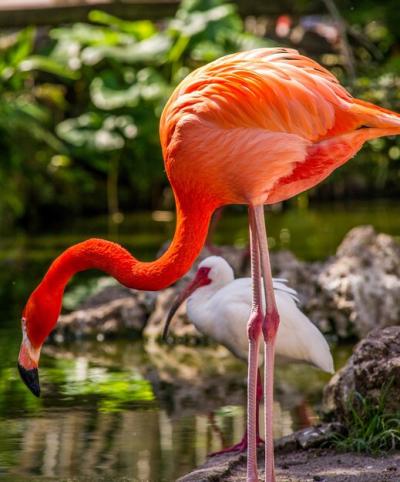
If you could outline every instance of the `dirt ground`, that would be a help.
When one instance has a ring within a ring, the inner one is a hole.
[[[351,454],[341,454],[328,450],[315,449],[304,451],[299,450],[285,454],[278,454],[276,458],[276,482],[400,482],[400,453],[393,454],[383,457],[376,458],[363,455]],[[207,463],[187,476],[180,478],[179,482],[246,482],[245,465],[246,461],[244,456],[227,457],[222,456],[209,459]],[[263,458],[261,452],[259,455],[260,481],[263,481]]]
[[[296,452],[285,455],[281,455],[277,457],[277,482],[312,482],[316,481],[335,482],[400,482],[400,453],[386,457],[374,458],[363,455],[349,454],[339,454],[329,451],[313,450],[309,450],[304,452]]]

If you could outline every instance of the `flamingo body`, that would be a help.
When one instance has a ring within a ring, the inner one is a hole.
[[[233,270],[223,258],[216,256],[206,258],[200,263],[199,268],[205,267],[210,268],[208,275],[211,280],[209,284],[198,288],[189,297],[187,303],[187,315],[198,330],[226,347],[237,357],[245,361],[248,359],[248,348],[247,325],[251,309],[251,278],[244,278],[234,279]],[[292,361],[305,362],[312,364],[326,372],[333,373],[333,361],[329,346],[324,337],[318,329],[302,312],[297,305],[298,301],[296,292],[285,284],[282,280],[274,279],[273,284],[280,320],[275,347],[277,355]]]
[[[196,70],[180,83],[165,107],[160,124],[160,132],[166,169],[171,181],[178,189],[208,198],[215,205],[232,204],[271,204],[291,197],[315,185],[356,154],[366,140],[380,136],[399,133],[400,117],[396,114],[355,99],[340,85],[335,77],[317,63],[293,50],[263,48],[226,56]]]

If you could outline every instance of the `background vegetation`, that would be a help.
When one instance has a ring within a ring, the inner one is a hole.
[[[158,137],[158,123],[163,106],[175,85],[191,70],[222,55],[242,49],[279,44],[295,46],[326,64],[355,95],[395,109],[400,109],[399,81],[396,77],[400,70],[398,11],[395,0],[377,4],[366,0],[358,3],[356,10],[349,1],[338,1],[339,15],[333,11],[334,26],[340,34],[336,40],[317,35],[318,25],[333,25],[318,15],[307,16],[309,11],[325,14],[332,7],[331,2],[296,2],[295,14],[289,18],[291,34],[280,36],[276,26],[286,18],[251,18],[243,21],[234,5],[215,0],[184,0],[173,18],[158,22],[121,20],[100,11],[91,11],[87,22],[44,29],[27,28],[19,32],[4,32],[0,37],[0,146],[1,150],[0,177],[0,230],[8,230],[13,226],[21,226],[30,231],[51,227],[81,215],[107,213],[115,223],[121,219],[120,211],[166,207],[170,207],[171,201],[164,172]],[[335,173],[328,181],[310,193],[311,198],[338,198],[368,196],[400,196],[400,144],[394,139],[380,139],[372,143],[358,156],[358,160]],[[303,35],[305,41],[296,43],[296,29]],[[303,204],[307,197],[299,198]]]

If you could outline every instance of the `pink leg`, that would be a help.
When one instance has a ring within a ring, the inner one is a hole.
[[[264,288],[266,304],[266,314],[263,322],[262,329],[264,338],[265,358],[264,372],[265,376],[265,436],[266,442],[265,465],[265,482],[275,482],[274,459],[273,432],[273,386],[274,366],[275,344],[276,335],[279,324],[279,316],[276,305],[274,293],[267,239],[264,217],[264,206],[255,206],[255,214],[257,234],[260,249],[261,265],[264,283]]]
[[[248,443],[247,464],[247,482],[258,482],[257,457],[257,436],[258,432],[257,423],[257,383],[258,361],[260,337],[263,317],[262,308],[262,297],[260,255],[256,229],[256,223],[255,210],[253,206],[249,206],[251,270],[253,294],[251,314],[248,323],[248,330],[249,348],[248,357],[247,420]]]
[[[257,402],[256,413],[257,424],[256,429],[256,442],[257,446],[264,444],[264,440],[260,438],[259,431],[259,405],[261,400],[263,396],[263,391],[260,372],[258,369],[257,376],[257,385],[256,398]],[[246,451],[248,445],[247,441],[248,437],[248,431],[247,428],[240,442],[230,447],[224,449],[220,451],[209,454],[208,456],[211,457],[223,454],[235,452],[241,453]],[[212,423],[213,429],[215,425]]]

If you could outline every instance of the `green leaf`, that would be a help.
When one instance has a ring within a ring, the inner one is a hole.
[[[15,43],[8,50],[7,55],[8,53],[9,62],[11,65],[16,66],[23,60],[28,56],[29,56],[33,49],[36,31],[33,27],[28,27],[23,30],[19,32],[15,39]]]
[[[76,23],[69,27],[55,28],[51,30],[50,34],[51,38],[59,41],[76,42],[83,47],[86,46],[104,46],[125,45],[134,42],[134,40],[131,35],[127,35],[121,32],[98,26],[82,23]]]
[[[126,140],[136,137],[137,130],[132,118],[129,116],[105,116],[95,112],[89,112],[76,118],[68,119],[58,124],[56,131],[59,137],[79,150],[83,150],[99,152],[107,152],[120,150],[125,146]]]
[[[20,63],[19,68],[20,72],[30,72],[35,70],[39,70],[45,72],[69,79],[74,80],[78,79],[80,76],[79,72],[75,72],[56,61],[48,57],[36,55],[32,56]]]
[[[83,50],[82,55],[83,62],[92,65],[94,65],[106,58],[116,61],[128,64],[142,63],[156,64],[165,61],[166,55],[172,44],[170,37],[162,33],[159,33],[148,39],[123,47],[116,46],[112,47],[103,46],[101,47],[88,47]]]
[[[98,108],[104,110],[111,110],[126,107],[133,107],[137,105],[139,100],[140,90],[138,85],[134,84],[130,86],[123,86],[120,88],[111,87],[107,85],[105,79],[98,77],[92,81],[90,88],[90,93],[93,104]]]
[[[155,35],[157,31],[155,25],[149,20],[130,21],[126,21],[122,20],[103,11],[99,10],[94,10],[89,13],[89,17],[88,17],[91,22],[103,24],[113,27],[119,30],[119,31],[131,34],[138,40],[143,40]]]
[[[235,5],[225,4],[213,8],[207,11],[197,11],[190,13],[178,11],[177,18],[173,19],[169,24],[169,29],[178,32],[183,35],[191,37],[205,31],[207,27],[210,23],[217,22],[236,13]]]

